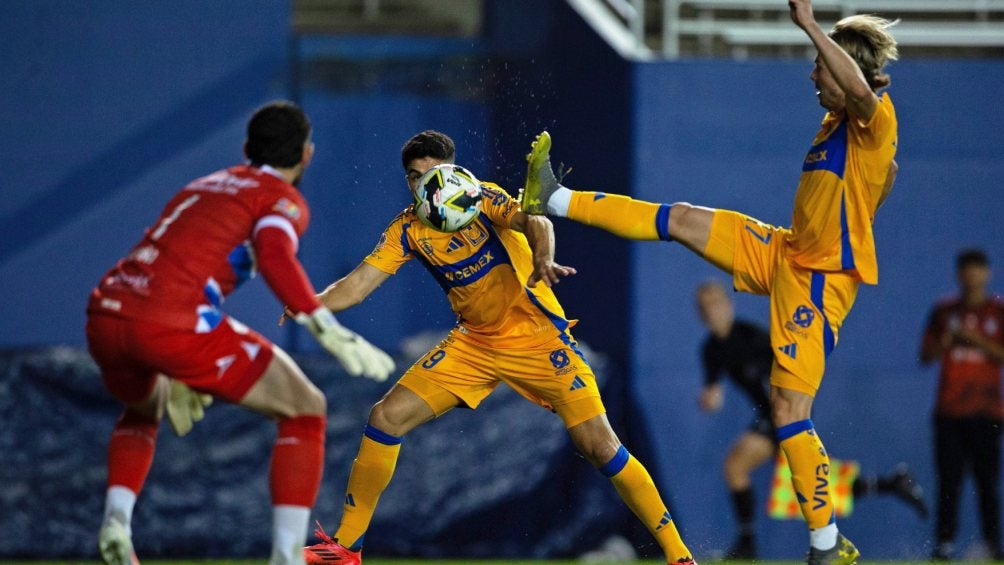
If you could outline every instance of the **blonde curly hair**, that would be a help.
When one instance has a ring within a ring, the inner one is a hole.
[[[861,70],[872,89],[876,90],[888,86],[891,80],[888,74],[884,72],[884,67],[889,61],[898,59],[897,42],[888,29],[897,24],[900,20],[890,21],[877,16],[861,14],[847,17],[837,22],[828,35],[849,54]]]

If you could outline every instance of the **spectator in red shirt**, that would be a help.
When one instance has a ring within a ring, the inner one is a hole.
[[[940,359],[941,366],[934,416],[934,445],[938,483],[936,544],[931,557],[936,560],[952,559],[952,544],[958,529],[958,505],[961,485],[967,468],[972,470],[976,484],[981,514],[982,537],[987,549],[996,560],[1004,559],[1000,544],[1000,489],[1001,425],[1004,420],[1004,401],[1001,394],[1001,367],[1004,362],[1004,301],[988,292],[991,270],[987,255],[981,249],[966,249],[957,255],[957,275],[960,288],[959,295],[943,299],[932,310],[923,339],[920,356],[925,365]]]

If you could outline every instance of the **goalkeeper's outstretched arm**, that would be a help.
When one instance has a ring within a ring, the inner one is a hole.
[[[386,380],[395,367],[393,361],[387,354],[341,324],[335,318],[332,312],[339,312],[359,303],[381,284],[389,275],[363,262],[348,275],[330,285],[315,298],[322,304],[312,312],[297,312],[287,306],[280,320],[280,325],[288,318],[306,327],[324,348],[341,362],[350,374],[355,376],[362,375],[378,381]]]

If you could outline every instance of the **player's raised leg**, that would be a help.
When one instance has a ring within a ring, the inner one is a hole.
[[[528,169],[521,200],[523,211],[532,214],[545,214],[566,218],[608,231],[625,239],[677,241],[702,256],[709,239],[715,210],[681,202],[669,204],[647,202],[616,194],[573,190],[561,185],[550,164],[551,137],[546,130],[538,136],[528,156]]]
[[[694,563],[692,555],[682,539],[648,471],[620,442],[610,426],[605,413],[569,428],[571,438],[581,453],[609,479],[626,504],[657,540],[664,553],[668,563]]]

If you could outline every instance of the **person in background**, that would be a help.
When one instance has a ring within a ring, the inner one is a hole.
[[[959,294],[939,301],[931,311],[923,337],[920,353],[922,364],[941,362],[933,419],[934,431],[934,451],[938,481],[936,539],[932,559],[949,561],[953,556],[953,543],[958,527],[958,509],[961,486],[967,469],[972,472],[976,485],[981,518],[982,538],[988,552],[996,560],[1003,560],[1000,529],[1000,484],[1001,428],[1004,412],[1001,391],[1001,367],[1004,362],[1004,301],[987,291],[992,269],[988,257],[982,249],[966,249],[957,254],[956,265]]]

